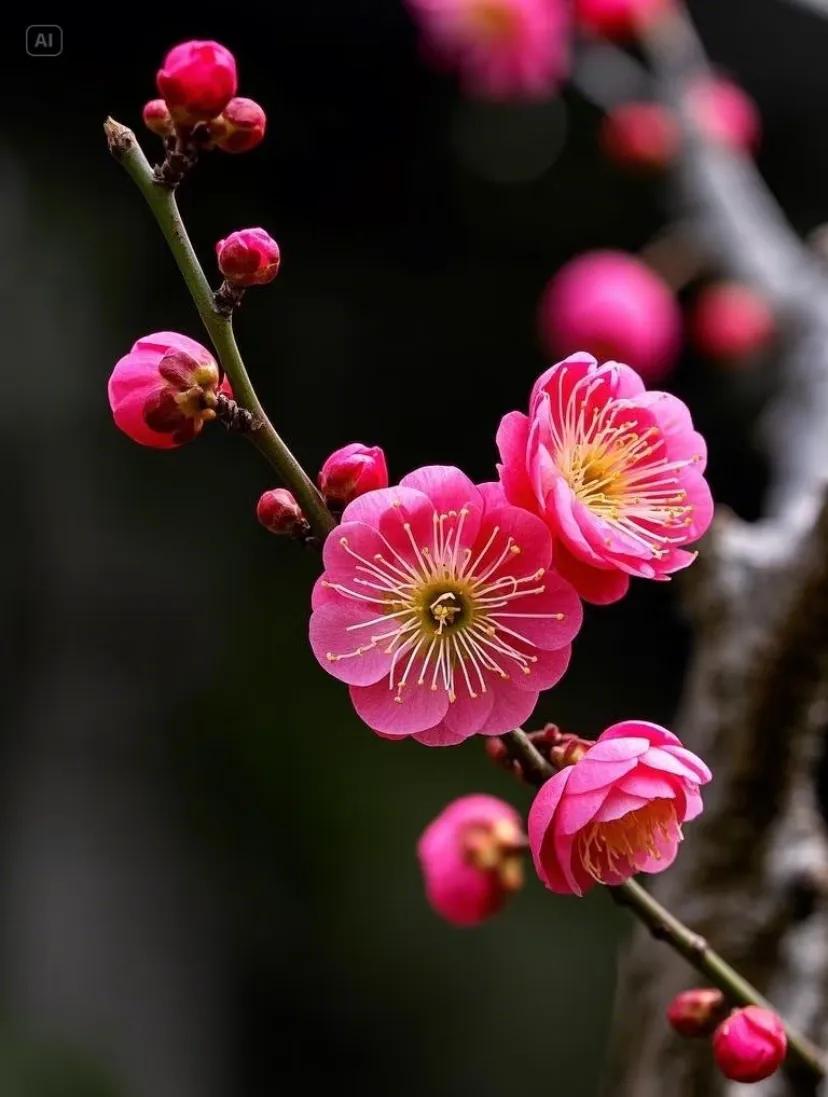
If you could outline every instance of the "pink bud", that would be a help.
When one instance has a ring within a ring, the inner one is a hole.
[[[266,126],[266,116],[262,107],[251,99],[240,97],[232,98],[220,115],[210,123],[210,131],[214,144],[223,151],[230,153],[239,153],[248,151],[260,144],[264,137]]]
[[[145,104],[142,114],[143,122],[148,129],[162,137],[170,136],[175,130],[172,117],[166,103],[163,99],[153,99]]]
[[[760,142],[761,132],[761,116],[755,103],[742,88],[731,80],[723,77],[709,77],[699,81],[689,90],[687,100],[690,113],[696,124],[708,139],[737,150],[754,151]]]
[[[726,1020],[722,1021],[713,1036],[713,1052],[718,1067],[729,1080],[745,1083],[757,1082],[772,1075],[786,1058],[787,1042],[784,1027],[779,1017],[772,1011],[754,1006],[750,1006],[734,1011]]]
[[[736,283],[720,283],[706,288],[699,293],[691,314],[690,327],[693,340],[698,350],[712,358],[735,362],[746,359],[768,345],[774,337],[776,327],[773,311],[765,299],[747,286]]]
[[[649,383],[660,380],[671,371],[679,348],[681,333],[681,315],[669,285],[648,266],[631,255],[614,251],[597,251],[581,254],[563,266],[547,286],[540,303],[539,318],[541,337],[547,349],[555,356],[565,356],[577,351],[587,351],[600,360],[616,360],[632,366]]]
[[[380,447],[369,447],[359,443],[352,443],[335,451],[325,461],[319,474],[318,481],[321,493],[329,504],[342,508],[353,500],[369,491],[388,487],[389,479],[385,455]]]
[[[667,1012],[667,1019],[674,1030],[680,1035],[686,1037],[710,1036],[726,1012],[725,998],[721,991],[715,988],[695,988],[678,994],[669,1005]]]
[[[435,911],[448,921],[458,925],[472,925],[480,923],[498,911],[508,896],[521,887],[523,882],[522,855],[526,842],[519,815],[509,804],[490,796],[479,794],[462,797],[452,802],[430,823],[421,836],[418,845],[418,855],[429,902]]]
[[[679,127],[673,114],[660,104],[652,102],[629,102],[616,107],[607,114],[603,122],[600,133],[601,147],[608,158],[623,168],[650,171],[664,169],[676,155],[679,145]]]
[[[108,390],[110,406],[117,426],[133,440],[143,445],[161,449],[174,448],[193,439],[201,430],[204,423],[215,418],[219,393],[232,396],[231,388],[210,352],[195,341],[178,333],[160,332],[139,339],[128,354],[118,361],[109,379]]]
[[[177,122],[187,125],[213,118],[221,113],[235,94],[237,87],[237,73],[235,58],[225,47],[213,41],[188,41],[175,47],[168,52],[156,78],[158,90]]]
[[[236,286],[246,287],[270,283],[278,274],[280,263],[280,248],[274,239],[262,228],[249,228],[236,231],[216,244],[216,251],[219,269],[226,280]]]
[[[576,22],[583,30],[619,41],[626,41],[632,39],[641,31],[649,27],[671,9],[670,0],[575,0],[574,10]]]
[[[298,503],[290,491],[283,488],[276,488],[262,493],[256,508],[257,519],[263,527],[273,533],[281,535],[298,535],[307,528],[307,523]]]

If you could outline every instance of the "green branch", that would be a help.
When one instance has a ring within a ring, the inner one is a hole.
[[[656,939],[666,942],[708,980],[722,991],[730,1001],[740,1006],[753,1005],[768,1009],[774,1008],[759,992],[716,952],[712,949],[704,938],[693,932],[634,880],[629,880],[624,883],[607,889],[619,904],[628,907]],[[519,762],[527,781],[539,787],[558,771],[545,759],[522,730],[518,729],[501,737],[511,757]],[[823,1077],[827,1071],[823,1051],[787,1024],[782,1019],[786,1031],[789,1049],[788,1056],[817,1078]]]
[[[133,132],[111,118],[104,125],[110,151],[136,184],[146,200],[166,240],[194,302],[220,362],[232,385],[236,401],[254,416],[257,425],[247,436],[266,458],[295,496],[316,536],[322,541],[334,526],[335,522],[315,486],[271,423],[259,401],[244,364],[233,331],[232,318],[219,313],[215,307],[213,294],[182,221],[172,189],[155,181],[152,170]]]

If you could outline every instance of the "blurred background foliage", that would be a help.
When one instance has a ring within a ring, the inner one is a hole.
[[[217,37],[239,56],[243,91],[267,107],[269,139],[249,157],[208,157],[181,192],[183,211],[208,269],[214,241],[236,227],[263,224],[281,243],[284,267],[274,287],[249,294],[236,326],[250,369],[276,424],[311,470],[335,447],[355,439],[386,448],[395,478],[423,463],[457,463],[480,480],[493,477],[495,428],[503,411],[521,406],[544,361],[535,338],[535,305],[546,279],[572,254],[598,245],[638,250],[671,216],[668,190],[621,176],[601,159],[594,140],[601,113],[570,90],[555,102],[529,108],[471,104],[420,62],[410,21],[397,0],[313,1],[243,11],[192,5],[64,16],[65,54],[53,60],[26,57],[23,24],[6,26],[0,180],[5,361],[0,437],[5,498],[2,549],[3,796],[0,811],[0,1092],[9,1097],[255,1097],[332,1084],[370,1094],[500,1097],[539,1086],[575,1097],[597,1094],[612,1000],[614,956],[628,924],[601,893],[582,901],[548,898],[534,880],[498,920],[474,932],[442,925],[424,904],[413,848],[421,828],[452,796],[486,789],[525,805],[526,794],[487,762],[477,741],[445,752],[378,740],[354,717],[344,688],[319,671],[306,644],[308,593],[319,561],[263,533],[252,516],[258,494],[274,483],[254,451],[217,430],[175,456],[136,448],[112,427],[104,391],[110,367],[141,334],[168,328],[202,339],[192,306],[139,195],[106,155],[100,125],[106,113],[136,127],[164,49],[187,37]],[[805,233],[826,218],[828,24],[780,0],[691,4],[711,54],[757,98],[766,126],[760,166],[797,227]],[[670,722],[686,652],[678,585],[639,584],[620,606],[588,612],[569,676],[541,702],[536,716],[589,735],[624,716]],[[715,495],[750,518],[756,513],[764,479],[751,428],[773,382],[773,360],[730,374],[686,354],[669,385],[687,398],[711,445]]]

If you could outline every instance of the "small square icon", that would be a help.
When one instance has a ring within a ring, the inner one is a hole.
[[[26,51],[29,56],[36,57],[57,57],[63,52],[63,32],[62,27],[55,25],[31,25],[26,28]]]

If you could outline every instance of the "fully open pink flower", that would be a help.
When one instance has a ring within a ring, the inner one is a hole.
[[[568,18],[565,0],[408,0],[408,6],[420,24],[427,53],[440,63],[459,69],[466,90],[471,94],[497,98],[523,97],[530,98],[542,97],[554,91],[564,76],[568,65]]]
[[[529,814],[529,839],[536,870],[544,885],[557,893],[582,895],[597,883],[617,885],[638,872],[659,873],[673,863],[682,834],[681,824],[698,816],[703,808],[698,786],[711,780],[710,770],[698,757],[683,747],[679,739],[661,726],[641,721],[626,721],[609,727],[577,763],[557,772],[538,792]]]
[[[348,684],[357,713],[374,730],[390,738],[410,736],[429,745],[453,745],[476,733],[499,734],[530,716],[540,691],[555,684],[568,666],[571,642],[581,625],[581,603],[569,583],[550,569],[552,545],[545,523],[522,509],[505,502],[497,485],[477,487],[457,468],[432,465],[407,475],[399,486],[365,493],[345,508],[342,524],[327,538],[324,549],[325,572],[314,589],[310,641],[322,668]]]
[[[541,339],[552,355],[566,355],[583,349],[603,360],[616,360],[628,363],[650,383],[662,378],[672,369],[681,341],[681,314],[671,289],[659,275],[640,260],[623,252],[604,250],[583,253],[566,263],[549,282],[541,298],[538,317]]]
[[[509,804],[488,795],[478,794],[463,797],[450,803],[426,828],[418,842],[418,855],[429,902],[436,912],[456,925],[477,925],[499,910],[507,898],[520,887],[523,881],[522,853],[526,842],[519,814]]]
[[[681,547],[698,539],[709,527],[714,507],[705,477],[706,447],[703,438],[694,430],[689,411],[681,400],[667,393],[646,391],[639,375],[627,366],[613,361],[600,366],[589,354],[575,354],[545,371],[533,387],[528,415],[512,411],[502,419],[497,437],[502,463],[498,468],[507,500],[543,516],[555,537],[555,567],[587,601],[604,605],[626,594],[631,576],[662,580],[693,562],[696,554]]]

